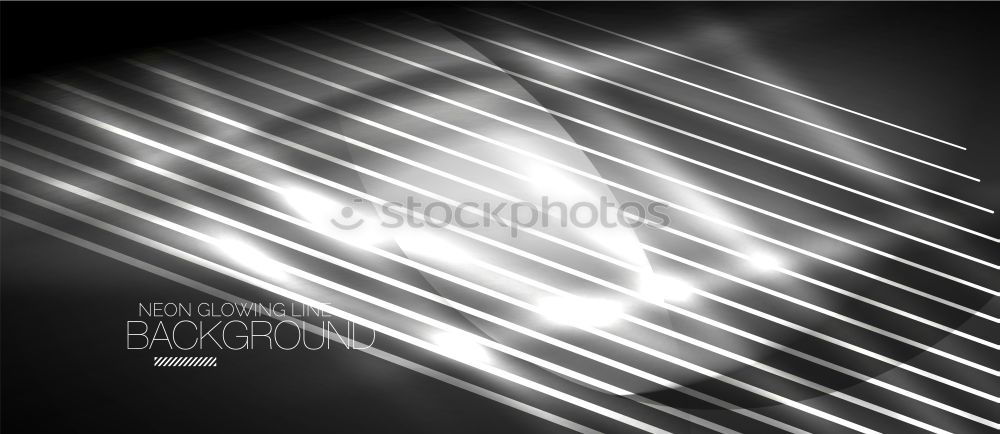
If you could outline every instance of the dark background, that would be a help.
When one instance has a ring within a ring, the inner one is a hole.
[[[2,6],[2,75],[8,79],[56,67],[158,45],[265,26],[286,24],[290,22],[373,14],[392,9],[440,8],[452,3],[428,2],[86,2],[4,2]],[[847,16],[852,19],[832,28],[846,33],[845,38],[876,25],[883,36],[897,35],[920,36],[920,30],[933,30],[935,37],[920,38],[930,51],[985,35],[995,23],[997,4],[984,3],[928,2],[902,4],[894,2],[836,3],[753,2],[671,3],[650,4],[617,2],[616,9],[633,7],[654,8],[661,11],[698,15],[708,14],[733,20],[778,12],[785,13],[806,9],[833,18]],[[584,9],[607,7],[595,2],[577,6]]]
[[[152,377],[152,368],[127,368],[148,362],[148,353],[133,357],[124,350],[122,329],[126,314],[134,311],[137,302],[159,298],[197,301],[207,296],[4,220],[0,275],[2,335],[2,427],[5,432],[35,432],[62,428],[72,431],[207,432],[319,430],[330,431],[390,431],[404,425],[411,432],[527,432],[553,431],[558,427],[459,389],[363,355],[345,352],[286,355],[256,351],[244,357],[227,359],[244,366],[237,370],[174,371]],[[0,62],[4,87],[26,76],[116,56],[131,51],[252,28],[279,26],[291,22],[375,14],[396,8],[439,8],[442,4],[281,2],[193,2],[171,3],[77,2],[5,3],[0,6]],[[885,62],[913,75],[910,83],[945,82],[962,77],[936,77],[952,63],[995,57],[996,4],[895,3],[819,4],[741,2],[700,4],[615,4],[619,19],[631,8],[655,8],[659,14],[682,22],[686,16],[711,16],[735,23],[751,18],[807,15],[824,19],[829,42],[839,44],[844,56],[886,56]],[[790,41],[781,29],[752,31],[757,43],[784,65],[803,65],[801,76],[810,73],[806,46],[822,40]],[[995,147],[979,147],[991,158],[973,159],[977,169],[996,165]],[[930,116],[947,114],[947,108],[924,107]],[[388,378],[400,380],[395,389],[377,381]],[[906,106],[906,100],[884,100],[885,106]],[[578,7],[592,11],[609,5],[582,4]],[[884,77],[886,71],[870,71],[872,77]],[[995,89],[980,89],[985,95],[996,95]],[[111,315],[95,315],[101,309]]]

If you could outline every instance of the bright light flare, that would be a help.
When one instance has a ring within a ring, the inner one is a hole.
[[[559,197],[577,197],[587,192],[579,183],[574,181],[567,175],[557,170],[546,167],[536,167],[527,174],[533,180],[533,187],[544,194]]]
[[[440,353],[446,356],[460,361],[477,363],[486,362],[489,358],[486,350],[471,337],[457,333],[442,333],[434,338],[433,342]]]
[[[653,273],[647,273],[642,276],[639,288],[639,293],[646,299],[656,303],[661,303],[665,301],[682,301],[688,299],[695,291],[694,287],[688,283],[680,279]]]
[[[290,206],[301,216],[306,220],[318,225],[330,225],[329,219],[338,211],[343,208],[337,203],[318,194],[303,189],[295,188],[287,188],[283,193]]]
[[[591,299],[579,297],[554,297],[542,300],[538,305],[541,312],[549,319],[558,323],[577,326],[604,326],[609,325],[622,317],[623,311],[621,304],[614,301],[603,299]]]
[[[779,259],[771,255],[763,253],[758,253],[749,257],[748,259],[755,268],[762,271],[772,271],[781,267],[781,263]]]
[[[469,254],[466,250],[447,240],[440,235],[427,230],[418,230],[414,229],[401,231],[396,234],[396,241],[404,251],[414,253],[419,255],[450,263],[462,263],[467,262],[469,258]]]
[[[273,278],[277,278],[285,276],[284,268],[282,264],[270,258],[264,253],[250,245],[242,241],[230,238],[222,238],[216,240],[216,244],[229,256],[234,260],[257,273]]]

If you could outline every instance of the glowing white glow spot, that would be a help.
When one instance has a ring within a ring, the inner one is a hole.
[[[444,333],[435,337],[433,341],[440,353],[448,357],[465,362],[484,362],[488,360],[488,355],[484,348],[473,339],[468,336],[456,333]]]
[[[577,196],[586,192],[581,185],[573,181],[571,178],[557,170],[546,167],[537,167],[530,171],[528,175],[533,181],[535,189],[547,194],[557,197]]]
[[[756,268],[763,271],[771,271],[781,267],[781,262],[775,257],[767,254],[759,253],[751,256],[749,259],[754,266]]]
[[[653,302],[660,303],[664,301],[682,301],[688,299],[695,291],[693,286],[683,280],[653,273],[648,273],[643,275],[640,283],[639,290],[640,294],[645,298]]]
[[[367,245],[372,245],[386,240],[388,234],[381,224],[381,220],[375,215],[350,205],[345,205],[339,202],[309,191],[297,188],[286,188],[283,194],[292,208],[305,220],[312,224],[315,229],[352,243]]]
[[[539,309],[548,319],[560,323],[578,326],[606,326],[621,318],[623,311],[620,304],[611,300],[599,299],[592,299],[577,297],[555,297],[542,300],[538,305]]]
[[[244,266],[251,269],[255,273],[262,274],[274,278],[281,277],[285,275],[282,264],[270,258],[262,252],[246,243],[235,239],[225,238],[221,239],[217,239],[216,244],[230,257]]]
[[[289,188],[284,190],[284,195],[292,208],[301,216],[312,223],[319,225],[328,225],[330,217],[342,208],[339,204],[318,194],[298,188]]]
[[[467,251],[437,234],[427,230],[410,229],[401,231],[396,234],[396,240],[402,249],[408,253],[414,253],[426,257],[452,263],[461,263],[466,262],[469,258],[469,254]]]
[[[624,261],[634,266],[645,268],[649,267],[646,257],[637,239],[629,234],[630,229],[616,228],[608,228],[594,227],[583,231],[583,235],[597,243],[600,252]]]

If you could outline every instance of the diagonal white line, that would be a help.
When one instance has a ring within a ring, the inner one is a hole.
[[[227,300],[242,301],[246,300],[232,296],[217,289],[126,255],[10,212],[3,209],[0,214],[4,218],[119,261],[175,282]],[[529,413],[546,420],[583,433],[596,433],[596,431],[571,421],[467,382],[375,348],[369,348],[365,353],[407,368],[493,400]],[[211,366],[217,366],[216,357],[208,357],[207,362]]]
[[[920,163],[980,183],[980,179],[920,159],[823,126],[728,94],[630,61],[543,32],[472,8],[462,8],[468,11],[520,29],[573,47],[635,68],[725,98],[817,129],[899,156],[915,161]]]
[[[252,234],[286,246],[342,267],[346,267],[423,297],[432,299],[444,305],[458,309],[508,328],[606,364],[607,362],[595,358],[593,353],[583,354],[578,348],[567,345],[559,341],[554,342],[546,336],[525,329],[445,298],[428,296],[418,289],[393,279],[383,280],[384,276],[378,277],[370,275],[371,270],[355,266],[296,244],[193,206],[182,201],[158,193],[113,176],[54,155],[49,154],[44,156],[69,166],[172,204],[208,217]],[[874,410],[894,418],[939,433],[937,428],[901,414],[886,409],[776,369],[761,369],[866,408]],[[672,336],[749,365],[759,367],[757,362],[745,357],[740,356],[662,328],[657,329],[666,331]],[[484,288],[479,292],[490,292],[490,296],[538,313],[536,308],[523,302],[516,301]],[[680,386],[659,378],[658,383],[673,388]],[[569,294],[550,287],[552,292],[562,295]],[[655,381],[657,377],[635,374]],[[629,316],[630,321],[642,321]],[[631,373],[635,370],[624,370]]]
[[[627,40],[679,57],[752,81],[790,94],[794,95],[852,114],[931,140],[963,150],[967,148],[912,130],[878,118],[855,111],[781,86],[759,79],[692,57],[616,32],[531,4],[523,3],[524,5],[579,24],[597,30],[620,37]]]
[[[533,103],[519,99],[436,69],[428,67],[423,65],[351,40],[313,28],[310,29],[345,42],[358,46],[419,68],[494,94],[503,97],[522,103],[558,116],[566,116]],[[971,314],[984,315],[979,311],[962,306],[895,282],[871,274],[815,253],[806,251],[800,253],[830,264],[880,281],[904,290],[964,311]],[[136,91],[173,104],[178,105],[169,98],[143,88],[96,71],[90,72],[104,79]],[[795,251],[802,250],[752,232],[751,234],[758,238],[779,246]],[[678,235],[690,238],[695,241],[704,244],[701,240],[679,231]],[[580,121],[597,129],[601,129],[601,127]],[[662,230],[673,231],[668,227],[658,227]],[[990,317],[991,321],[1000,322],[999,320]],[[972,286],[978,289],[990,291],[980,287]],[[569,117],[570,120],[579,121],[578,119]],[[959,281],[964,284],[969,285],[969,282]],[[419,91],[423,90],[413,89]]]
[[[37,124],[34,127],[43,127],[44,131],[74,143],[148,170],[258,211],[317,232],[356,247],[348,241],[339,239],[328,233],[324,233],[301,221],[205,185],[127,156],[122,155],[93,144]],[[717,324],[716,326],[739,335],[806,360],[884,388],[955,414],[974,420],[978,417],[906,390],[814,357],[783,346],[723,324]],[[534,286],[551,293],[560,294],[560,290],[484,262],[477,265],[518,281]],[[701,342],[681,334],[648,323],[628,315],[628,320],[640,325],[676,338],[690,341]],[[452,282],[482,292],[489,290],[434,269],[420,269]],[[418,264],[407,263],[400,258],[391,256],[369,248],[366,249],[403,264],[419,268]],[[699,319],[697,314],[684,312],[684,314]],[[62,163],[75,167],[76,162]],[[707,348],[716,348],[710,345],[702,343]],[[709,324],[715,321],[705,319]]]
[[[87,117],[51,104],[39,100],[43,105],[48,104],[52,109],[94,125],[112,131],[153,147],[163,150],[193,161],[200,161],[197,157],[188,156],[181,152],[120,129],[99,122]],[[905,369],[918,374],[965,390],[970,388],[911,366],[904,365],[873,352],[865,350],[831,337],[819,333],[817,337],[840,346],[856,351],[884,362],[899,365]],[[382,203],[381,199],[357,191],[309,174],[242,150],[238,148],[227,148],[276,167],[280,167],[284,169],[356,196],[364,195],[365,199],[378,203]],[[518,253],[527,258],[532,259],[584,279],[588,280],[624,294],[639,298],[634,292],[578,271],[530,254],[525,255],[526,252]],[[245,180],[246,175],[213,165],[208,166]],[[275,186],[271,186],[258,180],[251,178],[254,184],[277,191],[281,190]],[[222,146],[227,144],[216,141],[212,143]],[[665,303],[658,306],[670,309]],[[978,394],[974,388],[970,393]]]
[[[867,167],[817,150],[755,129],[729,120],[632,87],[535,54],[514,47],[455,27],[450,25],[411,13],[412,16],[463,34],[544,62],[629,91],[703,116],[741,129],[796,148],[864,171],[962,204],[992,214],[992,210],[923,186],[878,171]]]
[[[1000,293],[957,277],[879,250],[863,244],[785,217],[721,195],[711,191],[679,181],[643,167],[603,154],[597,153],[603,158],[611,160],[643,172],[684,186],[768,216],[791,224],[879,255],[934,274],[999,297]],[[381,30],[436,49],[487,67],[554,89],[614,110],[615,107],[569,92],[554,86],[498,67],[488,63],[386,28],[369,23],[365,23]],[[707,218],[704,214],[660,198],[631,189],[585,173],[576,173],[579,175],[618,189],[652,200],[668,204],[677,209],[690,214],[713,221],[720,222],[720,220],[712,218]],[[757,233],[747,232],[753,236],[771,243],[777,243],[777,241]],[[542,108],[557,117],[560,113]],[[525,152],[516,148],[511,150],[515,152]],[[562,168],[567,171],[574,171],[571,168]],[[562,167],[552,162],[550,165]],[[583,148],[584,153],[590,148]],[[903,234],[904,237],[911,237],[907,234]],[[746,230],[737,226],[738,230]],[[734,152],[743,152],[736,149]]]

